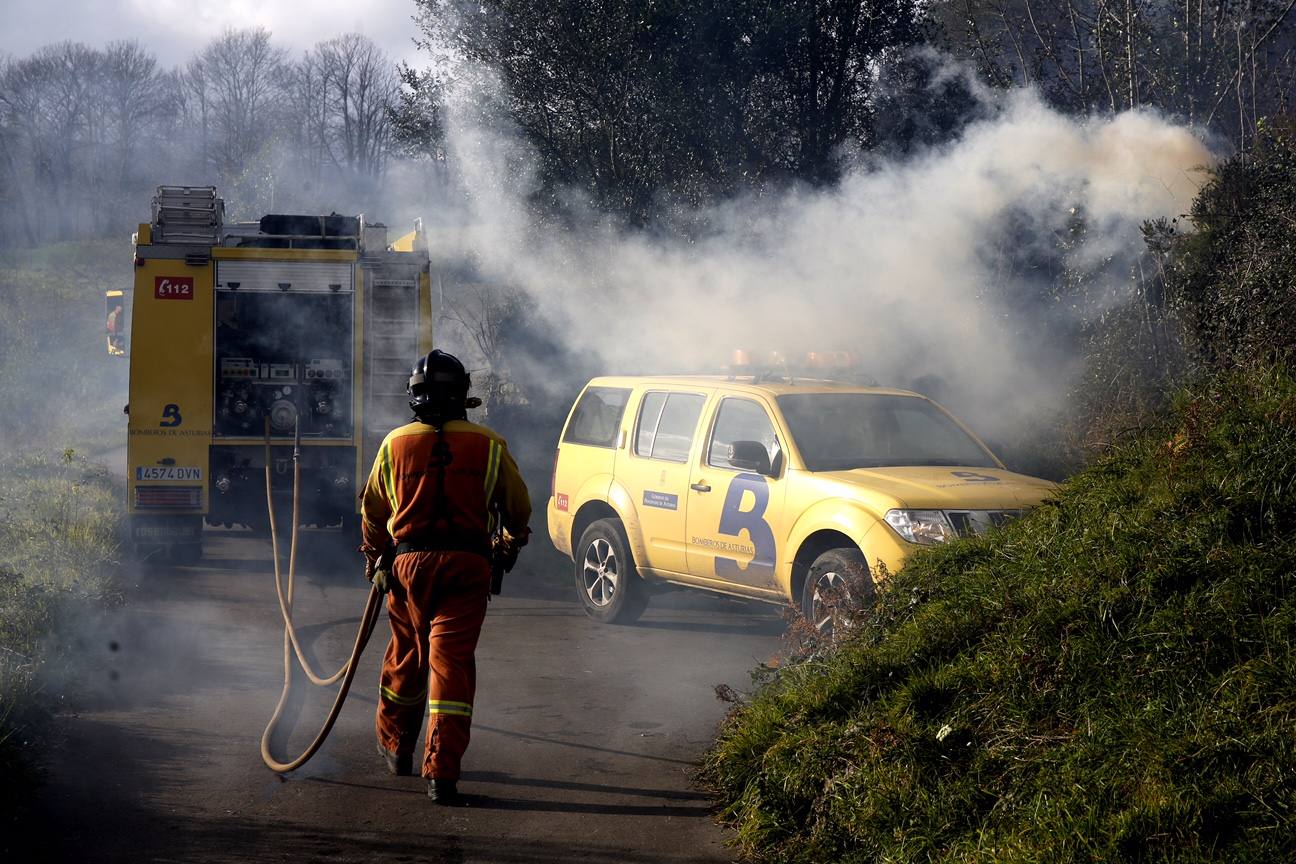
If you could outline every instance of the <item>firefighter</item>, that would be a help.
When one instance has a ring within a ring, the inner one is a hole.
[[[475,651],[490,595],[492,553],[503,570],[510,569],[529,534],[530,504],[527,489],[503,439],[490,429],[466,421],[466,409],[481,403],[467,397],[471,379],[456,357],[436,349],[416,362],[406,387],[416,420],[389,433],[381,445],[363,494],[362,514],[366,577],[387,583],[387,604],[392,633],[382,667],[376,723],[378,748],[391,774],[411,775],[423,708],[427,705],[428,723],[421,773],[428,781],[428,793],[435,803],[453,806],[463,803],[457,789],[461,759],[469,743],[475,684]]]

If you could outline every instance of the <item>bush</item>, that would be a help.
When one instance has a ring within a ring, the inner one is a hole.
[[[1172,266],[1167,278],[1173,300],[1186,326],[1190,347],[1201,362],[1213,369],[1296,358],[1296,290],[1296,218],[1296,121],[1290,120],[1261,131],[1257,147],[1222,163],[1194,203],[1191,216],[1195,232],[1176,238],[1170,249]]]
[[[1296,602],[1296,379],[1281,370],[1229,375],[1179,396],[1169,421],[1120,446],[1061,488],[1057,498],[991,536],[962,540],[918,555],[880,591],[868,625],[837,650],[776,671],[727,718],[700,774],[715,794],[744,854],[766,861],[1296,861]]]

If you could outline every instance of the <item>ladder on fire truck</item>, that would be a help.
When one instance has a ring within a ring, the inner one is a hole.
[[[216,187],[159,186],[152,202],[152,219],[153,243],[191,243],[210,246],[219,244],[224,218],[224,201],[216,195]]]

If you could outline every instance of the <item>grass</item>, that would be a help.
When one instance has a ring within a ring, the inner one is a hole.
[[[0,459],[0,773],[7,779],[0,787],[0,813],[13,824],[20,822],[34,795],[42,754],[51,740],[47,699],[40,686],[40,674],[45,665],[75,660],[50,655],[49,638],[65,617],[75,617],[80,610],[114,604],[121,599],[118,576],[124,537],[124,517],[120,492],[105,469],[69,451],[50,455],[37,451],[24,457]]]
[[[36,793],[41,759],[51,741],[49,698],[41,689],[41,669],[74,660],[51,655],[51,636],[63,621],[120,599],[118,575],[125,517],[120,482],[93,459],[123,442],[126,363],[105,355],[103,289],[132,278],[129,243],[62,244],[0,255],[0,398],[7,407],[0,420],[0,644],[0,814],[0,858],[7,851]]]
[[[133,276],[129,238],[119,242],[62,243],[28,250],[10,250],[0,254],[0,401],[7,409],[0,413],[0,440],[8,450],[17,442],[41,440],[58,449],[72,447],[84,453],[96,450],[104,438],[117,439],[116,430],[124,428],[122,408],[126,400],[127,361],[107,356],[105,332],[106,310],[104,289],[130,287]]]
[[[966,540],[921,553],[889,581],[863,627],[837,648],[766,673],[753,695],[734,709],[705,760],[701,777],[717,797],[742,853],[753,860],[786,862],[919,861],[1296,861],[1296,602],[1296,380],[1283,370],[1227,376],[1181,396],[1166,424],[1125,443],[1065,484],[1054,501],[991,536]]]

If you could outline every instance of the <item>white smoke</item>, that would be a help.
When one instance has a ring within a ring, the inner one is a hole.
[[[471,210],[458,242],[473,253],[487,282],[523,288],[569,348],[594,355],[607,372],[718,371],[732,349],[854,351],[880,383],[908,384],[921,376],[938,377],[973,419],[991,434],[1056,407],[1065,396],[1071,361],[1048,330],[1094,313],[1129,289],[1118,275],[1088,288],[1088,295],[1063,310],[1021,300],[1041,293],[1008,284],[997,262],[1004,244],[1056,246],[1053,238],[1083,213],[1085,242],[1070,254],[1074,265],[1131,262],[1141,252],[1140,222],[1186,213],[1214,157],[1195,132],[1147,111],[1075,119],[1048,108],[1033,91],[1019,90],[1002,97],[989,119],[970,125],[953,143],[908,159],[876,162],[851,170],[835,188],[742,198],[703,214],[712,230],[703,241],[689,242],[618,229],[593,216],[586,225],[559,231],[534,221],[525,202],[531,183],[525,146],[465,109],[450,112],[449,158],[462,174]],[[1015,273],[1008,280],[1037,280],[1039,275]]]

